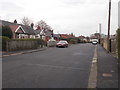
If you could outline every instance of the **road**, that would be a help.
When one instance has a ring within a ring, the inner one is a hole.
[[[88,80],[89,78],[92,61],[92,60],[94,53],[95,46],[91,44],[79,44],[75,45],[72,45],[67,48],[58,48],[54,47],[45,49],[47,50],[32,53],[19,55],[6,57],[3,58],[3,78],[2,76],[3,84],[3,88],[87,88],[88,86]]]

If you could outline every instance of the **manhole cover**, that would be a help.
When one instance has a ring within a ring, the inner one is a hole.
[[[104,73],[101,75],[104,77],[112,77],[112,74]]]

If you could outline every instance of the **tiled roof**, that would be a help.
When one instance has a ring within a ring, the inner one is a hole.
[[[60,35],[58,34],[53,34],[53,37],[60,37]]]
[[[34,29],[29,26],[21,25],[23,29],[24,29],[26,33],[31,35],[35,35]]]
[[[34,30],[35,34],[40,34],[41,30]]]
[[[0,20],[1,23],[2,21],[2,25],[5,26],[14,25],[18,25],[16,23],[8,22],[9,21]]]
[[[20,25],[9,25],[9,26],[14,33],[16,30],[19,26]]]
[[[66,34],[60,34],[60,37],[64,38],[68,38],[69,36]]]
[[[46,36],[52,37],[51,36],[53,32],[50,30],[44,30],[43,32],[45,35]],[[35,30],[35,32],[34,30],[35,34],[40,34],[41,30]]]
[[[52,32],[48,30],[49,31],[45,31],[45,36],[47,36],[51,37],[52,33]]]

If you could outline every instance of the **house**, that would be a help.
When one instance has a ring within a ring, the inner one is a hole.
[[[88,41],[88,40],[84,35],[83,37],[82,35],[78,37],[81,41]]]
[[[11,29],[13,33],[13,39],[17,38],[21,39],[19,38],[35,38],[35,34],[34,29],[29,26],[24,25],[10,22],[2,20],[0,20],[1,23],[2,21],[2,25],[5,26],[9,26]]]
[[[34,31],[36,35],[35,37],[37,38],[41,38],[45,41],[47,42],[49,40],[53,37],[56,41],[59,41],[59,36],[60,38],[59,34],[55,34],[54,35],[53,30],[50,29],[45,27],[43,28],[42,28],[39,26],[38,25],[35,31],[34,29]]]
[[[59,34],[60,36],[60,38],[65,38],[65,39],[69,38],[69,35],[67,34]]]
[[[99,41],[100,37],[100,34],[99,33],[95,33],[90,36],[90,41],[94,41],[95,40]]]
[[[53,34],[53,36],[56,41],[60,41],[60,35],[58,34]]]
[[[42,28],[41,30],[40,26],[37,26],[37,29],[35,30],[34,31],[36,35],[35,37],[37,38],[41,38],[45,41],[47,42],[50,38],[51,39],[52,36],[53,38],[53,32],[54,31],[50,30],[43,28],[45,29]]]
[[[66,39],[71,38],[75,38],[75,34],[74,36],[72,32],[71,34],[59,34],[60,36],[60,38],[65,38]]]

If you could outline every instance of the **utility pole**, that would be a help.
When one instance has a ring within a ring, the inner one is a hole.
[[[101,45],[101,24],[99,24],[99,42]]]
[[[110,26],[111,14],[111,0],[109,0],[109,8],[108,21],[108,38],[107,36],[108,44],[107,42],[108,53],[110,50]]]
[[[118,28],[120,28],[120,0],[118,3]]]

